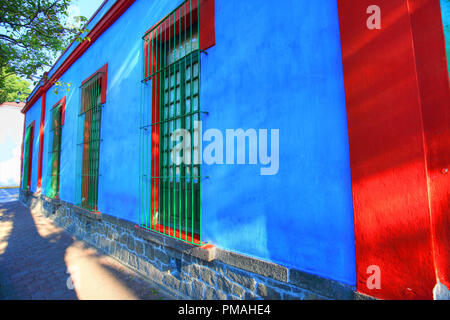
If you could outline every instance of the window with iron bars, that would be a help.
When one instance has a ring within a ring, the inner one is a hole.
[[[196,245],[201,245],[201,167],[198,160],[201,152],[196,124],[201,119],[200,100],[201,51],[199,31],[200,19],[199,0],[189,0],[184,2],[145,34],[143,38],[143,49],[144,53],[140,134],[140,197],[139,226]],[[181,140],[172,139],[173,134],[180,128],[191,134],[183,137],[192,141],[184,141],[189,148],[187,155],[182,152],[175,152],[175,147]],[[172,153],[177,155],[173,160]]]
[[[26,129],[24,139],[24,146],[23,165],[23,169],[22,190],[30,190],[31,181],[32,163],[33,144],[34,136],[34,120]]]
[[[100,134],[102,109],[105,101],[106,73],[102,71],[96,73],[83,83],[81,87],[81,103],[80,112],[78,116],[77,158],[77,175],[76,180],[75,197],[77,205],[87,210],[94,211],[98,211],[98,196],[99,164],[100,146],[101,138]]]
[[[65,106],[65,98],[64,98],[52,107],[51,112],[51,121],[49,137],[48,149],[47,180],[46,193],[48,197],[53,198],[59,198],[60,167],[61,147],[61,141],[63,121],[63,109]]]

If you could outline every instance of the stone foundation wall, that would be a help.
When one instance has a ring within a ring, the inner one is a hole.
[[[97,248],[102,252],[115,258],[155,283],[161,286],[180,299],[231,299],[235,300],[264,299],[355,299],[361,298],[354,291],[353,287],[287,267],[213,247],[205,250],[165,236],[139,228],[133,223],[105,214],[95,214],[65,202],[30,193],[22,190],[19,199],[32,210],[38,210],[57,225],[65,229],[79,239]]]

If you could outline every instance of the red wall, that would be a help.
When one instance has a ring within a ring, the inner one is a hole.
[[[37,187],[36,191],[39,193],[41,192],[42,176],[42,169],[43,151],[44,139],[45,119],[46,97],[46,93],[45,91],[42,95],[41,110],[40,126],[39,135],[39,147],[38,162],[37,183]]]
[[[448,219],[449,207],[449,175],[442,174],[442,169],[449,165],[448,130],[449,95],[448,76],[442,76],[446,70],[445,52],[439,5],[439,0],[410,1],[406,0],[338,0],[349,132],[354,210],[357,271],[357,291],[383,299],[432,299],[432,290],[436,283],[436,272],[441,269],[442,281],[448,281],[448,234],[450,226]],[[367,7],[376,4],[381,8],[381,30],[368,30],[366,22],[370,15],[366,13]],[[381,289],[369,289],[366,283],[369,276],[367,268],[373,265],[379,266],[381,273]]]
[[[409,1],[411,10],[411,19],[414,40],[418,79],[420,90],[420,97],[422,105],[422,115],[425,145],[429,197],[436,268],[436,272],[440,281],[450,289],[450,174],[445,172],[450,169],[450,84],[448,76],[447,63],[445,51],[445,37],[443,31],[439,0],[416,0]]]

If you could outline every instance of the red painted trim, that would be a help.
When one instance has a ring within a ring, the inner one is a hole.
[[[26,114],[24,114],[23,131],[23,135],[21,151],[21,159],[20,176],[20,186],[23,187],[22,185],[23,181],[23,164],[24,146],[25,135],[26,125]]]
[[[411,21],[414,46],[422,111],[423,135],[425,149],[431,225],[436,274],[440,282],[450,288],[450,179],[448,174],[444,174],[442,170],[450,169],[450,86],[447,65],[444,30],[443,29],[440,4],[438,0],[408,0],[411,16]]]
[[[200,247],[204,249],[208,249],[214,246],[213,245],[201,242],[198,234],[194,234],[193,238],[190,233],[188,233],[175,229],[165,226],[155,225],[155,228],[150,229],[146,228],[136,225],[135,228],[143,230],[157,234],[169,235],[177,240],[184,242],[187,241],[192,245],[196,246],[201,245]]]
[[[160,73],[158,73],[153,77],[152,94],[152,123],[159,123],[160,119]],[[160,159],[159,150],[160,137],[159,135],[160,129],[160,125],[158,124],[154,126],[154,131],[152,131],[152,141],[154,141],[154,145],[151,152],[152,154],[152,161],[155,165],[154,172],[155,177],[160,177],[159,168],[159,157]],[[158,211],[159,205],[159,182],[157,178],[154,178],[151,181],[152,185],[151,186],[151,214],[152,228],[154,225],[154,212]],[[159,68],[160,61],[151,61]]]
[[[22,110],[24,114],[39,98],[39,97],[51,87],[53,83],[57,81],[88,49],[100,36],[104,32],[134,3],[134,0],[117,0],[115,4],[110,9],[103,17],[93,28],[88,35],[91,41],[84,41],[78,45],[55,72],[52,76],[50,80],[41,86],[31,98],[27,102],[25,106]]]
[[[82,210],[84,210],[96,215],[101,215],[101,212],[99,211],[92,211],[85,208],[80,207],[73,204],[71,205]]]
[[[54,109],[56,106],[61,105],[61,125],[64,125],[65,114],[66,100],[66,96],[65,96],[59,100],[59,101],[54,104],[50,110]]]
[[[186,11],[184,5],[171,14],[166,16],[146,31],[146,40],[152,42],[152,50],[156,52],[157,48],[153,48],[153,44],[158,40],[157,46],[164,42],[177,36],[180,32],[184,32],[185,28],[185,20],[186,22],[186,27],[197,22],[200,19],[199,33],[200,49],[205,50],[215,45],[215,4],[214,0],[199,0],[200,10],[198,14],[198,8],[197,0],[191,0],[186,2]],[[148,77],[153,69],[155,71],[154,60],[150,66],[148,54],[150,49],[146,46],[144,49],[144,61],[143,66],[144,78]],[[167,25],[159,25],[163,20],[166,20]]]
[[[205,50],[215,45],[215,0],[201,0],[200,5],[200,28],[199,26],[200,32],[199,38],[200,44],[200,49]]]
[[[191,24],[190,23],[190,12],[192,11],[193,15],[192,19],[192,23],[197,22],[197,0],[187,0],[185,6],[184,4],[176,11],[166,15],[145,32],[145,34],[149,33],[152,29],[163,21],[167,19],[171,16],[170,27],[172,30],[174,24],[178,23],[180,17],[176,15],[179,10],[181,13],[181,19],[184,21],[184,17],[187,16],[187,25]],[[166,30],[162,30],[163,25],[159,28],[159,32],[164,33],[169,27],[167,24]],[[182,22],[182,26],[182,31],[184,31],[184,22]],[[186,5],[186,12],[184,12],[184,8]],[[199,0],[204,2],[205,0]],[[159,37],[161,35],[158,35],[158,39]],[[169,23],[169,21],[166,22]]]
[[[63,98],[56,103],[53,107],[53,108],[57,106],[59,104],[61,104],[61,126],[63,126],[65,122],[65,118],[66,100],[66,96],[63,97]]]
[[[42,165],[44,138],[45,120],[46,98],[46,92],[44,92],[42,96],[41,105],[41,115],[40,122],[39,141],[38,162],[37,183],[37,187],[36,192],[39,193],[41,192],[42,176]]]
[[[447,69],[445,64],[439,4],[439,0],[378,0],[375,4],[381,8],[381,29],[369,30],[366,23],[370,15],[366,13],[368,7],[374,4],[373,0],[338,0],[349,139],[354,212],[357,286],[357,291],[382,299],[433,299],[432,291],[436,283],[436,264],[438,270],[447,269],[439,277],[445,282],[449,271],[448,263],[449,215],[449,186],[448,177],[439,173],[439,169],[449,164],[449,105]],[[379,289],[369,287],[373,273],[369,272],[371,266],[379,266],[381,283]],[[436,240],[441,246],[440,252],[441,266],[435,258]],[[435,227],[430,221],[430,213],[434,220]]]
[[[91,75],[83,81],[82,80],[82,85],[83,85],[95,76],[100,73],[103,74],[99,77],[101,77],[101,104],[102,104],[106,103],[107,85],[107,75],[108,63],[106,63],[106,64]]]
[[[203,243],[200,240],[200,236],[197,234],[192,235],[191,233],[187,233],[181,230],[175,229],[167,226],[157,225],[158,224],[154,225],[154,230],[158,230],[162,233],[169,236],[177,238],[182,241],[183,240],[194,243],[199,245]]]
[[[42,96],[41,111],[40,125],[39,138],[38,171],[37,182],[37,188],[36,192],[39,193],[41,192],[42,182],[42,172],[43,152],[45,124],[45,120],[46,98],[46,92],[44,92]],[[52,107],[54,107],[58,104],[62,104],[62,108],[63,112],[62,117],[62,121],[61,125],[65,124],[64,123],[65,105],[66,100],[66,95]]]

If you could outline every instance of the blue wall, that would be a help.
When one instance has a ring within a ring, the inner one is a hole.
[[[220,247],[290,266],[355,285],[355,264],[352,202],[346,115],[337,7],[335,0],[318,1],[288,0],[277,2],[276,7],[269,1],[215,0],[216,44],[202,58],[202,108],[210,113],[203,118],[205,129],[280,129],[280,165],[278,175],[261,177],[259,165],[203,165],[203,174],[211,178],[202,181],[202,209],[204,238]],[[125,219],[137,222],[139,198],[138,181],[139,159],[140,85],[142,65],[141,38],[145,32],[179,4],[181,0],[141,1],[134,3],[88,50],[59,80],[73,84],[69,92],[53,93],[53,88],[47,92],[43,171],[43,188],[46,184],[49,120],[51,107],[67,93],[66,119],[62,134],[60,198],[69,202],[74,201],[77,116],[79,111],[81,82],[108,62],[107,101],[102,113],[99,191],[99,211]],[[40,114],[40,102],[27,113],[27,123],[33,113]]]
[[[58,95],[54,93],[55,85],[47,93],[44,149],[43,162],[43,181],[42,185],[44,192],[47,181],[47,163],[49,126],[51,118],[49,109],[67,94],[66,111],[66,120],[62,130],[60,198],[71,203],[75,202],[76,153],[78,116],[81,96],[80,83],[108,62],[107,98],[102,113],[101,138],[99,170],[99,192],[98,207],[101,212],[132,221],[138,221],[139,209],[139,191],[138,187],[140,100],[142,69],[142,36],[148,29],[176,7],[181,1],[173,0],[162,4],[158,1],[137,1],[107,30],[90,47],[60,78],[60,82],[72,84],[69,92],[58,89]],[[104,14],[104,7],[99,14]]]
[[[348,138],[337,4],[335,0],[323,1],[278,1],[275,6],[269,2],[253,1],[216,1],[216,44],[202,60],[202,107],[211,114],[204,121],[204,128],[220,128],[223,132],[228,128],[280,129],[279,172],[274,176],[259,176],[259,166],[203,166],[203,174],[210,177],[202,185],[203,224],[206,238],[224,248],[278,262],[351,284],[355,284],[354,236]]]

